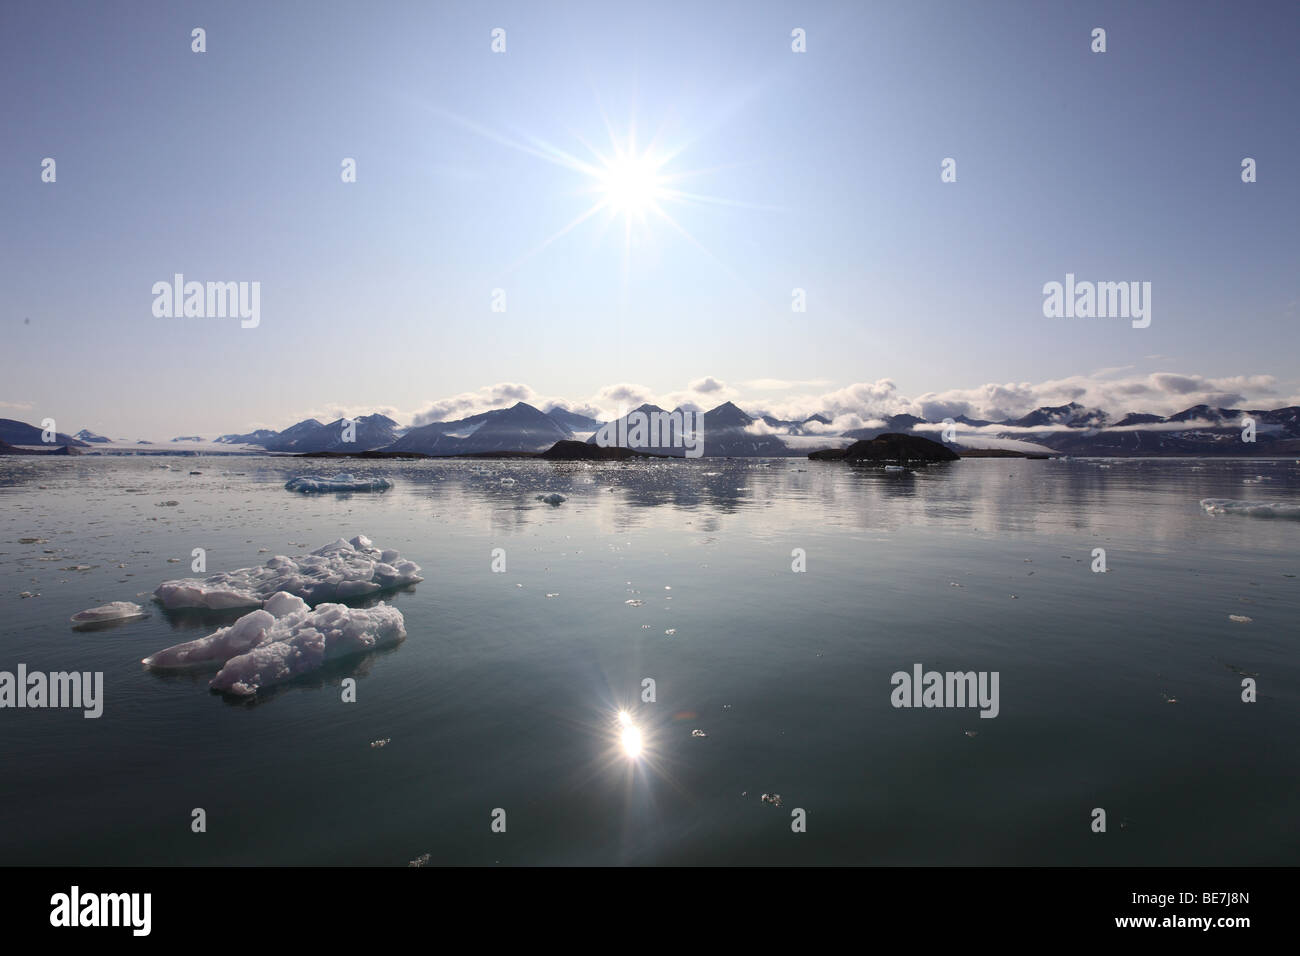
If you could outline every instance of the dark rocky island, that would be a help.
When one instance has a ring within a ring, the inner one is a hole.
[[[66,445],[59,446],[48,450],[41,450],[17,447],[3,440],[0,440],[0,455],[73,455],[80,454],[73,447]]]
[[[446,459],[538,459],[556,461],[622,461],[630,459],[659,458],[668,456],[658,456],[623,447],[603,447],[576,440],[560,440],[544,451],[512,451],[452,452],[437,454],[409,451],[367,450],[351,452],[331,451],[316,451],[297,454],[289,457],[320,459],[342,459],[413,460],[437,458]]]
[[[540,454],[541,458],[549,460],[576,461],[621,461],[636,458],[664,457],[652,455],[626,447],[604,446],[576,440],[561,440]]]
[[[860,440],[843,449],[828,449],[809,453],[809,459],[817,461],[833,461],[844,460],[851,463],[888,464],[905,466],[959,460],[960,456],[943,444],[920,436],[895,433],[886,433],[871,439]]]

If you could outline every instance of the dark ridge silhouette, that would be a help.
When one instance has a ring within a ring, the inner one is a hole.
[[[844,449],[830,449],[810,453],[808,457],[812,460],[827,461],[844,460],[854,463],[858,462],[903,465],[955,461],[961,457],[943,444],[919,436],[894,433],[887,433],[872,439],[859,440]]]
[[[549,460],[621,461],[633,458],[643,458],[666,457],[652,455],[625,447],[608,447],[577,440],[562,440],[557,442],[550,448],[540,454],[541,458]]]

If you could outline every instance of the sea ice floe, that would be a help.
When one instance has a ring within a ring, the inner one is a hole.
[[[287,490],[303,493],[356,492],[376,492],[388,490],[393,486],[390,480],[381,477],[375,478],[359,478],[346,473],[329,477],[312,475],[298,476],[291,479],[284,485]]]
[[[225,609],[260,607],[271,596],[282,591],[314,603],[326,600],[352,599],[421,582],[420,567],[391,549],[380,550],[367,537],[359,535],[348,541],[341,538],[307,555],[291,557],[276,554],[261,567],[214,573],[203,579],[192,578],[165,581],[154,592],[154,597],[168,609],[187,608]]]
[[[1205,498],[1200,501],[1201,506],[1207,514],[1241,514],[1253,517],[1282,518],[1300,520],[1300,504],[1279,502],[1256,501],[1216,498]]]
[[[209,684],[214,689],[239,696],[251,696],[263,687],[280,683],[321,668],[326,662],[398,643],[406,637],[403,617],[397,609],[383,603],[365,610],[338,604],[321,604],[313,610],[300,598],[281,591],[269,597],[263,609],[255,610],[204,638],[169,647],[143,660],[144,665],[153,669],[167,670],[218,664],[223,665]]]
[[[91,624],[109,621],[129,619],[144,616],[146,610],[140,605],[132,602],[119,601],[81,611],[74,615],[70,619],[73,624]]]

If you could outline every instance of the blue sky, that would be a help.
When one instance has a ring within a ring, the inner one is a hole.
[[[619,402],[735,399],[742,407],[798,414],[825,407],[850,416],[909,409],[1008,410],[1065,397],[1161,412],[1219,396],[1271,407],[1297,401],[1300,244],[1296,227],[1300,10],[1294,3],[594,3],[6,3],[0,11],[4,345],[0,360],[0,416],[151,439],[286,425],[305,416],[387,409],[401,420],[472,411],[515,396],[613,410]],[[697,199],[668,199],[626,238],[623,219],[604,210],[543,246],[599,197],[593,177],[538,156],[549,147],[589,162],[635,128],[637,142],[674,155],[660,172]],[[1125,319],[1045,319],[1042,286],[1069,273],[1096,281],[1151,281],[1152,325],[1134,330]],[[154,317],[152,286],[180,271],[188,280],[261,282],[260,325],[242,330],[237,319]],[[1241,183],[1241,159],[1258,160],[1258,183]],[[1107,53],[1090,52],[1092,28],[1107,29]],[[342,158],[357,159],[357,183],[340,182]],[[944,157],[957,160],[957,183],[939,182]],[[207,52],[190,52],[193,27],[207,30]],[[42,158],[57,160],[57,182],[41,183]],[[807,53],[791,52],[793,28],[807,31]],[[506,29],[506,53],[490,51],[494,27]],[[791,311],[793,288],[806,289],[807,312]],[[506,290],[506,312],[490,309],[495,288]]]

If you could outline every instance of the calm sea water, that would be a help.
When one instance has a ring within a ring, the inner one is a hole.
[[[1300,521],[1202,513],[1201,497],[1300,502],[1300,464],[1276,461],[965,461],[907,476],[799,460],[584,465],[529,462],[331,463],[262,458],[0,459],[0,669],[104,671],[105,715],[89,721],[78,711],[0,710],[0,864],[402,864],[428,852],[431,864],[1294,864],[1300,856],[1300,653]],[[208,571],[253,565],[361,533],[423,565],[425,582],[392,598],[410,634],[402,645],[238,704],[207,691],[209,674],[165,677],[143,671],[140,658],[231,619],[172,619],[146,597],[164,579],[188,576],[192,548],[207,548]],[[890,676],[913,666],[1000,673],[1000,716],[986,720],[973,709],[893,709]],[[386,493],[306,497],[283,490],[286,478],[306,472],[387,475],[396,486]],[[116,599],[148,604],[149,618],[98,631],[74,631],[71,614]],[[617,747],[620,707],[642,728],[646,751],[634,761]],[[1242,672],[1257,675],[1259,702],[1241,702]],[[358,702],[341,702],[340,680],[357,677]],[[1108,811],[1108,833],[1090,832],[1094,807]],[[206,810],[207,833],[190,832],[192,809]],[[1092,550],[1105,548],[1108,573],[1092,573]],[[642,679],[656,681],[657,702],[641,703]],[[534,500],[554,490],[569,496],[558,508]],[[793,809],[806,811],[807,832],[791,832]],[[492,549],[505,549],[506,572],[492,573]],[[806,552],[806,573],[792,573],[793,549]],[[494,809],[505,810],[506,833],[491,832]]]

